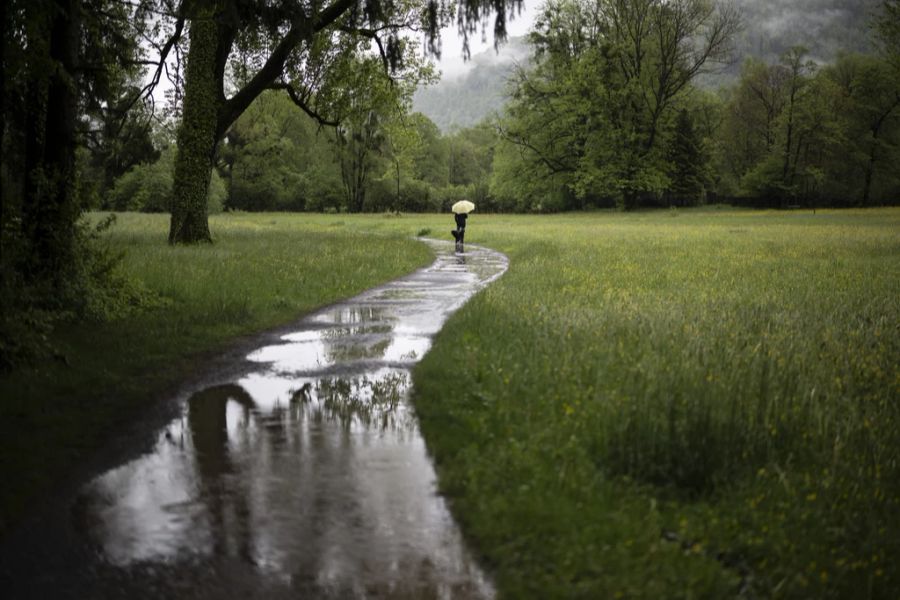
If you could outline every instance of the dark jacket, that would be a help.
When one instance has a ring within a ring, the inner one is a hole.
[[[455,221],[458,229],[464,230],[466,226],[467,214],[462,213],[460,214],[455,214]]]

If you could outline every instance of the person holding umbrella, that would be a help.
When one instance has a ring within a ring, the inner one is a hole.
[[[452,205],[451,209],[455,216],[456,230],[450,230],[456,241],[456,251],[463,252],[464,237],[468,213],[472,212],[475,208],[474,204],[467,200],[461,200]]]

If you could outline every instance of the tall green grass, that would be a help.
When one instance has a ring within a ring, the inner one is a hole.
[[[166,244],[167,216],[122,214],[106,236],[112,250],[123,253],[121,273],[142,289],[147,305],[111,322],[69,324],[55,332],[53,342],[59,353],[58,360],[0,377],[0,503],[0,532],[12,523],[36,495],[50,488],[54,480],[101,445],[119,425],[135,417],[165,391],[201,367],[204,357],[232,342],[236,337],[284,323],[312,310],[411,271],[431,260],[431,252],[404,233],[390,232],[375,235],[343,227],[333,218],[297,215],[219,215],[210,219],[216,244],[193,247],[171,247]]]
[[[495,568],[501,592],[510,597],[670,597],[896,598],[900,585],[900,210],[811,213],[702,212],[613,214],[472,220],[472,233],[511,256],[510,272],[452,317],[415,373],[416,405],[427,442],[438,460],[440,480],[467,532]]]

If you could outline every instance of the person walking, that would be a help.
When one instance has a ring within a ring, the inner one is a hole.
[[[475,208],[473,203],[465,199],[454,204],[451,209],[455,216],[456,230],[450,230],[456,241],[456,252],[463,252],[464,248],[464,238],[468,214]]]
[[[455,214],[456,229],[451,231],[451,232],[456,240],[456,250],[461,252],[463,249],[464,237],[467,218],[468,215],[464,213]]]

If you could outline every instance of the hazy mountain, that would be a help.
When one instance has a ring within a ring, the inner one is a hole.
[[[445,132],[474,125],[482,120],[493,111],[499,110],[505,102],[504,92],[506,80],[517,63],[528,62],[529,49],[523,37],[509,39],[499,54],[491,48],[471,58],[471,67],[466,73],[452,77],[445,77],[436,85],[418,89],[413,100],[413,109],[426,115]]]
[[[808,48],[810,58],[820,63],[829,63],[842,51],[867,51],[871,49],[869,23],[881,0],[733,0],[743,17],[743,29],[735,39],[735,54],[732,64],[721,68],[715,74],[703,76],[699,83],[710,88],[731,83],[738,75],[744,59],[751,56],[772,62],[792,46],[802,45]],[[439,84],[417,91],[414,100],[413,108],[431,118],[445,133],[457,127],[464,128],[479,122],[492,111],[499,110],[504,102],[504,82],[511,72],[515,61],[524,62],[528,60],[529,50],[524,38],[512,38],[499,55],[491,49],[473,57],[473,67],[467,74],[442,80]]]
[[[812,58],[820,62],[830,62],[840,50],[864,51],[870,49],[868,25],[881,0],[741,0],[735,3],[741,9],[745,28],[736,41],[740,54],[774,59],[792,46],[799,44],[808,47]]]

